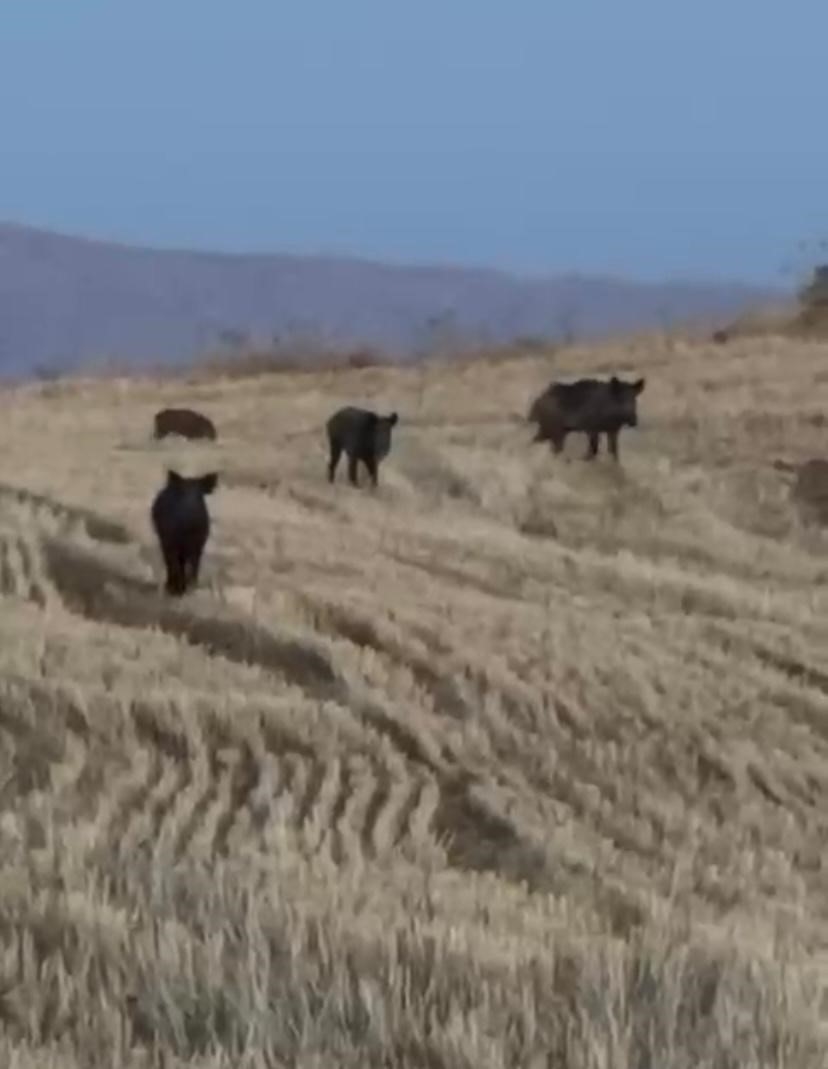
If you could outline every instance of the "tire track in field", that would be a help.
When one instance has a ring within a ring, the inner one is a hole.
[[[122,710],[127,725],[125,745],[122,732],[120,745],[114,753],[111,746],[105,778],[98,792],[100,811],[98,815],[99,845],[112,845],[120,856],[140,848],[151,847],[156,854],[166,838],[169,815],[189,792],[192,779],[191,743],[184,733],[170,727],[175,721],[177,710],[174,703],[135,700]]]
[[[197,738],[175,729],[176,709],[141,701],[129,709],[136,739],[129,767],[116,780],[109,799],[112,811],[103,836],[127,852],[154,842],[155,857],[172,860],[185,854],[205,858],[227,854],[258,840],[266,850],[272,822],[290,827],[310,854],[325,850],[338,864],[358,854],[377,857],[411,838],[410,822],[423,796],[423,775],[411,775],[404,762],[396,758],[393,770],[375,758],[352,752],[323,758],[277,725],[262,723],[257,736],[247,737],[216,721],[199,720],[202,731]],[[419,828],[420,842],[427,841],[427,829]],[[380,786],[394,777],[395,790]]]
[[[249,814],[250,800],[260,783],[261,777],[261,766],[248,742],[242,741],[238,746],[230,775],[229,790],[226,808],[217,821],[212,847],[213,851],[220,855],[226,854],[232,829],[240,820],[243,814]]]
[[[19,597],[31,602],[42,609],[48,601],[48,592],[42,576],[42,570],[39,566],[38,549],[27,535],[7,531],[0,534],[0,594]]]
[[[114,843],[120,855],[124,854],[123,845],[132,839],[131,831],[138,816],[139,820],[147,801],[158,788],[165,770],[165,763],[159,751],[150,745],[143,745],[136,739],[128,748],[129,757],[126,769],[109,782],[107,791],[102,800],[103,806],[99,821],[101,838],[106,843]]]
[[[375,702],[366,701],[354,706],[354,711],[367,725],[389,741],[403,760],[406,771],[403,779],[380,781],[377,796],[365,812],[372,828],[362,838],[378,852],[400,846],[403,837],[411,834],[412,823],[418,813],[418,833],[443,841],[451,865],[478,870],[493,869],[508,877],[536,884],[544,866],[535,849],[525,840],[515,820],[498,812],[494,804],[482,802],[473,789],[477,784],[476,775],[423,731],[418,734]],[[374,618],[369,619],[354,609],[304,599],[317,626],[332,636],[356,646],[366,645],[398,667],[407,668],[430,695],[436,712],[466,719],[475,718],[478,712],[453,680],[444,676],[426,654],[409,647],[399,636],[385,636]],[[518,792],[528,789],[523,776],[516,767],[512,777]],[[510,869],[503,871],[498,856],[508,854]]]
[[[80,532],[93,541],[119,546],[129,546],[133,541],[130,532],[122,525],[87,509],[62,503],[55,498],[20,487],[0,483],[0,529],[0,552],[0,593],[23,598],[43,609],[53,594],[43,550],[44,542],[51,537],[70,541]]]
[[[153,585],[122,572],[65,538],[73,527],[82,527],[89,536],[120,545],[130,542],[129,532],[91,513],[24,490],[0,487],[0,495],[45,513],[52,531],[43,539],[44,572],[66,607],[94,620],[132,627],[154,626],[241,663],[253,663],[283,675],[317,697],[342,697],[344,691],[329,662],[312,648],[280,640],[243,619],[204,618],[159,601]],[[100,816],[103,836],[129,850],[149,840],[168,843],[174,855],[189,850],[195,839],[200,851],[223,853],[238,822],[244,823],[248,799],[260,792],[260,763],[242,746],[226,764],[218,759],[215,744],[205,744],[200,760],[183,737],[161,726],[159,711],[146,704],[130,709],[137,741],[125,768],[107,770],[114,779],[111,795]],[[374,784],[388,782],[388,773],[382,767],[363,773],[361,782],[349,765],[338,780],[337,766],[313,757],[306,775],[293,777],[304,782],[303,792],[295,801],[292,823],[313,849],[330,838],[334,855],[342,857],[357,842],[370,845],[389,799],[399,807],[395,840],[405,836],[407,813],[415,811],[420,788],[393,792]],[[7,553],[6,584],[21,594],[20,576],[31,576],[33,555],[18,552],[19,560],[14,560],[15,541]],[[410,750],[404,738],[397,736],[396,745]],[[388,737],[390,723],[380,725],[380,731]],[[365,821],[367,826],[350,826],[352,820]]]
[[[123,525],[86,508],[64,503],[49,495],[4,483],[0,483],[0,507],[4,501],[26,505],[36,520],[39,512],[45,513],[56,525],[59,529],[66,530],[76,527],[82,527],[90,539],[115,545],[127,545],[133,541],[130,531]]]
[[[300,603],[309,613],[317,629],[356,648],[370,648],[391,667],[404,669],[410,672],[416,684],[429,695],[435,714],[463,721],[485,722],[491,745],[497,756],[502,773],[518,788],[549,788],[548,780],[526,775],[522,753],[515,753],[515,737],[519,735],[529,748],[537,741],[549,745],[548,716],[540,721],[538,696],[517,678],[505,663],[498,664],[496,671],[475,663],[462,652],[448,647],[425,627],[418,624],[414,641],[401,632],[405,622],[391,623],[375,614],[302,595]],[[457,758],[435,740],[427,753],[428,735],[417,736],[399,721],[363,705],[361,712],[393,740],[397,749],[414,762],[432,769],[450,769],[459,763]],[[492,708],[503,714],[495,718]]]
[[[255,664],[289,681],[317,700],[332,699],[353,709],[366,727],[387,740],[403,760],[395,775],[379,765],[358,772],[351,764],[294,755],[295,773],[276,801],[310,850],[328,848],[336,858],[343,858],[357,844],[377,856],[409,839],[415,818],[421,840],[428,836],[431,823],[444,839],[467,839],[472,821],[455,821],[450,815],[459,812],[455,789],[460,775],[451,756],[417,735],[376,703],[354,699],[327,656],[311,644],[281,639],[243,617],[206,617],[159,600],[154,585],[130,576],[64,538],[47,536],[42,543],[46,577],[67,608],[93,620],[128,627],[154,627],[238,663]],[[237,825],[253,824],[249,800],[255,794],[262,812],[260,764],[235,741],[225,747],[232,752],[221,759],[213,742],[206,742],[200,758],[181,746],[180,740],[138,722],[136,749],[119,775],[102,819],[104,836],[130,848],[151,839],[168,843],[174,854],[195,851],[206,855],[226,851]],[[466,719],[475,712],[454,680],[432,667],[429,652],[415,652],[406,640],[390,645],[370,623],[348,614],[330,619],[329,633],[355,645],[368,644],[412,674],[440,714]],[[128,533],[95,524],[97,518],[24,493],[22,499],[46,509],[62,524],[79,524],[106,540],[123,545]],[[461,865],[472,851],[449,846]],[[301,795],[286,798],[301,785]]]
[[[35,826],[40,826],[39,804],[32,811],[30,797],[47,794],[53,807],[68,809],[75,818],[93,817],[98,805],[97,796],[103,773],[102,755],[103,747],[89,732],[85,712],[60,686],[9,675],[0,680],[0,731],[3,737],[4,768],[0,776],[0,810],[29,815]]]
[[[153,757],[153,770],[150,783],[146,791],[132,795],[132,811],[125,810],[128,814],[128,825],[121,831],[119,842],[122,853],[128,856],[137,849],[156,843],[165,819],[175,799],[186,786],[190,777],[186,764],[170,759],[157,750],[151,750]]]
[[[442,675],[434,666],[428,653],[416,650],[410,643],[405,644],[399,637],[381,633],[376,616],[350,606],[346,607],[308,595],[301,595],[298,599],[300,605],[310,616],[315,629],[336,639],[345,641],[355,648],[370,648],[387,661],[410,672],[418,686],[430,695],[436,711],[460,719],[465,719],[472,715],[472,711],[458,690],[453,680]],[[409,748],[414,744],[410,740],[404,747],[398,737],[398,748]],[[426,759],[419,755],[420,762]]]
[[[210,655],[223,657],[236,663],[259,666],[320,699],[337,696],[338,688],[336,673],[327,656],[310,643],[280,637],[240,615],[205,616],[195,611],[187,604],[174,604],[160,597],[155,585],[121,572],[79,547],[57,540],[49,540],[45,546],[45,557],[50,579],[67,608],[91,620],[131,628],[157,628],[181,641],[203,648]]]
[[[183,713],[172,703],[168,708],[156,707],[149,703],[134,703],[131,710],[136,733],[145,745],[154,747],[163,754],[166,762],[178,768],[176,789],[167,791],[159,784],[154,813],[154,836],[157,854],[170,856],[173,860],[190,851],[190,845],[198,836],[204,822],[214,806],[218,792],[219,767],[214,748],[205,736],[211,725],[199,725],[199,731],[185,729]]]
[[[418,840],[441,841],[451,864],[462,869],[488,870],[535,887],[550,886],[551,879],[547,862],[520,826],[520,805],[511,816],[500,810],[489,774],[470,765],[431,736],[421,714],[418,733],[374,701],[352,703],[352,709],[364,723],[390,742],[406,766],[405,780],[381,779],[365,814],[370,830],[362,838],[377,852],[399,847],[416,823]],[[536,752],[539,739],[549,746],[549,735],[542,736],[538,711],[527,688],[502,664],[495,673],[469,662],[456,651],[441,649],[439,640],[420,627],[417,648],[401,631],[402,623],[391,625],[371,614],[304,596],[301,601],[319,630],[357,647],[367,646],[393,667],[407,669],[431,698],[435,715],[482,723],[498,764],[498,777],[509,789],[510,794],[534,811],[536,790],[548,791],[558,785],[552,769],[527,765],[526,754]],[[498,710],[498,718],[488,709],[493,701]]]

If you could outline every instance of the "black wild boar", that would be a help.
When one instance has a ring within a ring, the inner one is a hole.
[[[592,459],[598,453],[600,434],[606,434],[610,454],[618,461],[618,436],[622,426],[637,427],[637,399],[645,385],[645,378],[632,382],[623,381],[614,376],[608,382],[595,379],[583,379],[570,383],[553,383],[533,401],[527,419],[537,424],[537,432],[533,441],[549,441],[554,452],[559,453],[563,450],[566,437],[572,431],[582,432],[587,435],[589,443],[585,459]]]
[[[210,532],[210,519],[204,498],[216,489],[218,478],[216,472],[194,477],[183,477],[175,471],[168,470],[166,484],[156,495],[151,508],[151,520],[160,544],[166,569],[166,592],[174,596],[180,596],[197,583],[202,554]]]
[[[170,408],[159,411],[154,418],[154,439],[160,439],[172,434],[178,435],[190,439],[203,439],[216,440],[217,436],[216,428],[210,419],[198,412],[185,408]]]
[[[386,416],[379,416],[375,412],[352,406],[348,406],[340,409],[329,418],[326,425],[330,453],[328,476],[330,482],[334,481],[336,468],[343,451],[348,455],[348,479],[354,486],[358,486],[357,465],[360,460],[368,470],[373,486],[377,487],[377,471],[379,462],[387,456],[391,447],[392,429],[399,420],[396,411]]]

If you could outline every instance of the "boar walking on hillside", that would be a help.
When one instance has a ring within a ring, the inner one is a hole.
[[[610,454],[618,461],[618,438],[621,427],[637,427],[637,399],[645,385],[645,378],[628,383],[614,376],[608,381],[593,379],[581,379],[571,383],[553,383],[533,401],[528,414],[528,421],[538,424],[534,441],[549,441],[556,455],[563,450],[566,437],[570,432],[584,432],[588,438],[588,449],[584,459],[592,459],[598,454],[600,435],[605,433]]]
[[[172,434],[178,435],[190,439],[203,439],[216,440],[217,436],[216,428],[211,420],[199,412],[186,408],[170,408],[159,411],[154,418],[154,430],[153,435],[155,439],[160,439]]]
[[[156,495],[151,508],[151,521],[159,541],[166,569],[166,590],[169,595],[180,596],[197,584],[202,555],[210,532],[210,519],[205,499],[216,487],[219,478],[215,472],[195,477],[183,477],[176,471],[168,470],[166,484]]]
[[[367,469],[373,485],[377,486],[378,465],[390,452],[393,427],[399,422],[396,411],[386,416],[380,416],[372,411],[352,406],[346,406],[334,413],[327,421],[326,428],[330,454],[328,469],[329,483],[334,481],[336,469],[343,451],[348,455],[348,477],[351,485],[358,486],[357,465],[361,461]]]

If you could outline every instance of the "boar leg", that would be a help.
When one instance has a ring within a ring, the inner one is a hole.
[[[366,454],[363,461],[369,473],[374,488],[376,488],[378,480],[377,477],[377,461],[375,457]]]
[[[328,479],[330,483],[333,483],[337,466],[339,462],[342,451],[342,446],[338,443],[332,443],[330,447],[330,457],[328,467]]]

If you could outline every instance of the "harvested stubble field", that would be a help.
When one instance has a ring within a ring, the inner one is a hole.
[[[790,464],[826,452],[827,346],[764,337],[721,347],[654,341],[459,366],[286,374],[247,379],[65,381],[2,394],[2,485],[0,489],[0,1062],[11,1067],[263,1066],[620,1069],[825,1067],[828,1000],[828,535],[805,521],[790,498]],[[551,376],[612,371],[647,375],[639,429],[621,434],[622,464],[581,462],[585,441],[576,435],[557,461],[519,418]],[[186,474],[219,470],[201,589],[179,602],[160,595],[161,567],[147,512],[169,464]],[[350,401],[401,413],[377,493],[326,482],[323,422],[333,407]],[[167,404],[191,404],[217,421],[218,444],[150,441],[152,413]]]

